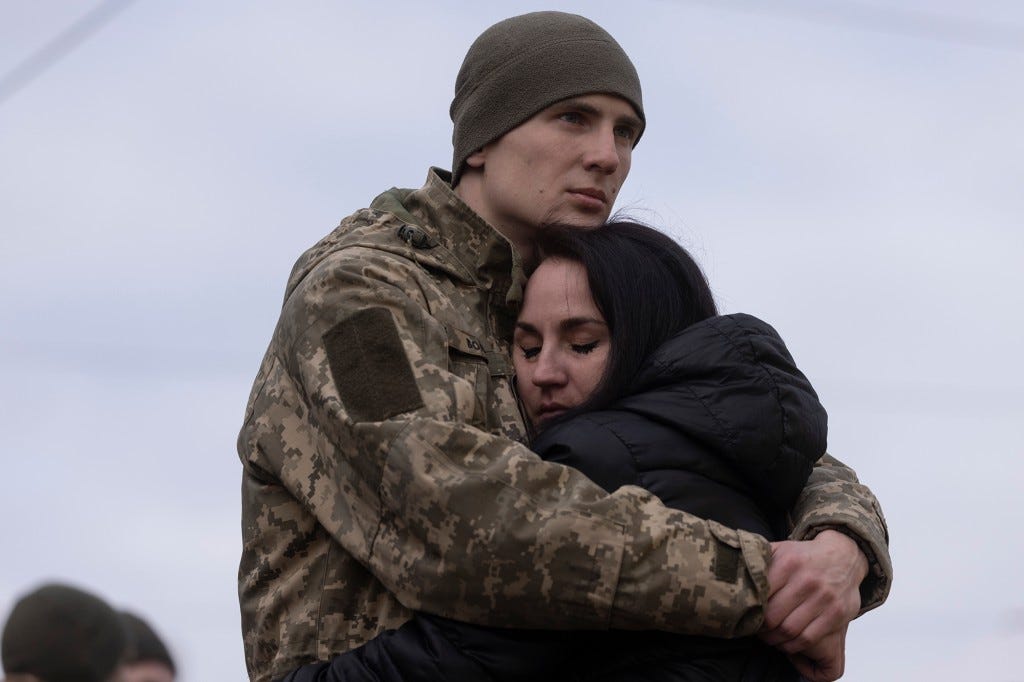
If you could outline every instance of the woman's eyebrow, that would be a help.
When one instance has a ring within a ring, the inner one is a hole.
[[[524,322],[518,321],[515,323],[515,327],[524,331],[528,333],[537,334],[539,333],[536,327],[531,324]]]
[[[590,317],[584,317],[573,317],[562,320],[559,325],[562,330],[569,330],[589,324],[595,324],[603,326],[607,326],[606,322],[602,319]]]
[[[558,323],[561,330],[566,331],[589,324],[596,324],[602,326],[607,326],[606,322],[599,318],[581,316],[563,319]],[[539,335],[538,329],[533,325],[527,322],[517,321],[515,327],[525,332]]]

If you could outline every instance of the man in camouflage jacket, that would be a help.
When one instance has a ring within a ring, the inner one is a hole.
[[[585,226],[606,219],[644,125],[639,83],[632,65],[610,35],[584,18],[546,11],[509,19],[488,29],[471,47],[456,84],[454,176],[433,168],[421,190],[390,190],[350,217],[299,259],[290,277],[280,319],[251,393],[238,446],[243,465],[243,547],[239,587],[247,665],[252,680],[276,680],[299,665],[354,648],[420,610],[478,624],[527,628],[654,629],[726,637],[758,633],[786,650],[817,656],[841,673],[842,641],[848,619],[883,602],[890,582],[887,531],[876,500],[849,469],[825,455],[792,512],[794,541],[771,547],[763,538],[668,509],[641,488],[625,487],[609,495],[574,469],[542,461],[524,445],[525,429],[514,392],[509,345],[532,252],[531,235],[547,218]]]

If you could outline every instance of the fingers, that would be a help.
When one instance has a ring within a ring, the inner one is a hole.
[[[767,577],[769,584],[769,600],[778,591],[787,584],[792,573],[799,570],[799,562],[793,559],[793,554],[799,551],[799,546],[793,541],[771,542],[772,557],[768,567]]]
[[[820,615],[812,605],[804,603],[789,613],[783,621],[773,629],[766,632],[762,638],[766,643],[779,648],[787,653],[798,653],[812,646],[832,631],[828,627],[828,623],[819,617]]]
[[[769,564],[767,576],[769,584],[769,600],[785,583],[784,576],[781,575],[782,569],[776,566],[776,554],[785,543],[783,542],[771,542],[770,544],[772,559]]]
[[[776,570],[774,576],[769,572],[769,581],[778,580],[778,589],[769,599],[765,607],[763,640],[772,645],[778,645],[798,637],[820,614],[820,579],[812,574],[808,580],[808,571],[801,571],[803,564],[794,555],[780,552],[774,566]]]
[[[800,679],[809,682],[823,682],[819,675],[818,668],[815,662],[812,660],[800,655],[792,655],[788,657],[791,663],[800,675]]]
[[[798,636],[803,629],[813,619],[814,613],[808,613],[809,607],[803,601],[801,591],[797,588],[791,585],[782,589],[770,598],[765,608],[764,625],[761,634],[761,639],[770,645],[777,646]]]
[[[797,670],[801,679],[807,682],[831,682],[838,678],[812,660],[799,655],[790,657],[790,661]]]
[[[818,644],[823,638],[844,628],[857,614],[860,606],[858,557],[863,557],[851,539],[833,531],[825,531],[813,541],[805,542],[786,541],[772,544],[773,556],[768,572],[770,596],[765,607],[763,629],[759,635],[762,640],[790,654],[802,652]]]
[[[831,682],[838,679],[843,675],[845,668],[845,628],[839,632],[829,636],[811,652],[801,654],[791,655],[788,658],[803,678],[809,682]]]
[[[769,601],[765,611],[765,629],[761,634],[761,639],[771,645],[778,647],[787,653],[797,653],[813,646],[827,636],[844,628],[856,613],[858,604],[851,605],[844,595],[813,579],[797,587],[789,586],[781,590]]]

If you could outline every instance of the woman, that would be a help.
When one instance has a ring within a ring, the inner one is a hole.
[[[513,356],[520,398],[534,436],[530,446],[543,458],[577,468],[609,492],[625,485],[640,485],[661,498],[666,505],[777,540],[785,538],[786,514],[825,447],[826,415],[809,383],[793,363],[781,339],[769,325],[747,315],[718,316],[711,292],[699,267],[679,245],[656,230],[630,222],[613,222],[594,230],[549,229],[541,240],[542,261],[529,280],[514,337]],[[610,680],[796,680],[796,675],[782,655],[752,639],[726,640],[652,632],[569,632],[506,630],[474,626],[423,614],[328,663],[305,665],[285,680],[512,680],[563,679]],[[716,570],[725,581],[735,569],[725,558]]]

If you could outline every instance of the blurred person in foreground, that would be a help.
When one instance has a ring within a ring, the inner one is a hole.
[[[127,645],[127,635],[120,615],[101,598],[71,586],[59,584],[47,584],[25,595],[16,602],[3,628],[2,641],[3,668],[7,682],[119,682],[118,668]]]
[[[119,674],[118,682],[174,682],[176,674],[176,667],[167,647],[150,625],[140,617],[130,612],[121,612],[128,635],[128,645]]]
[[[534,240],[548,222],[593,228],[607,220],[646,124],[638,76],[627,55],[605,30],[581,16],[539,11],[501,21],[473,42],[455,82],[452,173],[432,168],[422,189],[386,191],[306,252],[293,268],[279,321],[251,392],[237,446],[242,463],[242,554],[239,589],[246,662],[252,681],[269,682],[302,665],[350,650],[408,621],[416,610],[478,625],[558,629],[647,629],[724,638],[754,635],[792,655],[813,650],[824,680],[842,673],[845,630],[851,618],[884,602],[891,580],[887,530],[877,500],[848,467],[825,454],[817,463],[790,512],[790,540],[772,546],[764,537],[666,507],[655,495],[631,485],[608,493],[575,469],[541,459],[525,445],[527,431],[513,391],[510,346],[528,272],[536,263]]]

